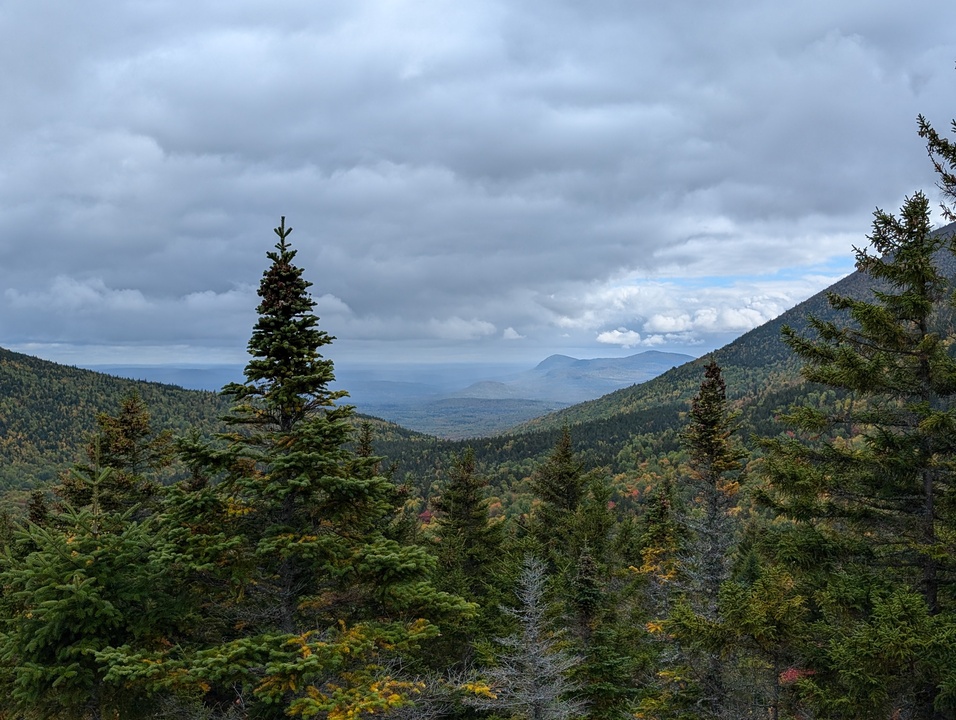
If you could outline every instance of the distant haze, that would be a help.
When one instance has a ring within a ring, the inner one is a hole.
[[[337,368],[334,388],[346,390],[350,395],[345,401],[356,406],[360,412],[400,423],[409,428],[441,435],[467,437],[503,429],[553,410],[602,396],[615,390],[651,379],[671,368],[693,360],[689,355],[646,351],[623,358],[578,359],[561,355],[553,355],[534,366],[474,363],[438,364],[397,364]],[[162,366],[120,366],[100,365],[89,368],[121,377],[178,385],[190,389],[219,391],[226,383],[243,381],[242,366],[188,367]]]

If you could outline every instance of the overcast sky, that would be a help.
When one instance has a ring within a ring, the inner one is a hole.
[[[701,354],[764,322],[852,270],[852,245],[864,243],[876,206],[892,211],[917,188],[939,199],[915,119],[921,112],[946,134],[956,113],[956,3],[951,0],[743,0],[644,2],[633,0],[318,1],[0,0],[0,152],[0,346],[72,364],[243,362],[257,302],[255,291],[281,214],[286,216],[324,328],[339,338],[327,354],[338,362],[435,361],[535,362],[556,351],[580,357],[620,356],[651,348]]]

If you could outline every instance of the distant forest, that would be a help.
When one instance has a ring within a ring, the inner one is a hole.
[[[309,288],[283,217],[261,283],[245,378],[217,394],[165,394],[160,386],[118,386],[78,370],[60,385],[29,388],[49,404],[76,397],[74,410],[54,426],[1,405],[7,499],[0,523],[0,719],[299,718],[615,719],[956,719],[956,329],[953,226],[933,232],[929,199],[916,191],[895,215],[877,210],[867,247],[856,252],[857,273],[826,296],[820,311],[754,333],[743,341],[647,383],[542,419],[501,437],[445,443],[358,415],[338,390]],[[956,201],[956,147],[921,118],[919,123],[948,201]],[[24,356],[0,356],[10,381],[33,382]],[[76,459],[75,417],[85,413],[92,432]],[[109,393],[110,410],[90,412],[100,392]]]

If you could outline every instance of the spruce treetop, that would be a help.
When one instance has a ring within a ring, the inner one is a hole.
[[[273,228],[280,241],[266,254],[271,263],[263,274],[258,291],[261,301],[257,308],[258,318],[247,347],[252,358],[244,370],[246,382],[230,384],[224,388],[224,393],[234,396],[238,403],[235,419],[242,422],[264,425],[273,424],[286,432],[317,408],[330,406],[346,393],[329,390],[328,385],[334,381],[333,362],[320,354],[319,349],[336,339],[318,327],[318,317],[312,312],[315,304],[308,290],[313,285],[302,277],[303,270],[293,263],[297,251],[290,246],[288,238],[292,231],[282,215],[279,227]],[[257,408],[249,404],[254,400],[262,401]]]

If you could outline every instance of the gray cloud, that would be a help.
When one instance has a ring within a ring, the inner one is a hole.
[[[769,319],[851,269],[851,245],[863,243],[875,205],[894,210],[906,194],[935,182],[913,122],[920,111],[944,130],[953,116],[956,7],[942,0],[859,2],[588,3],[289,2],[267,7],[255,2],[195,2],[188,13],[166,4],[94,1],[75,5],[41,1],[9,7],[0,23],[0,74],[9,108],[0,125],[0,344],[82,362],[83,351],[124,361],[202,356],[241,358],[254,316],[255,289],[279,214],[287,216],[326,329],[339,337],[333,354],[409,358],[535,359],[557,350],[593,355],[643,345],[701,352]]]

